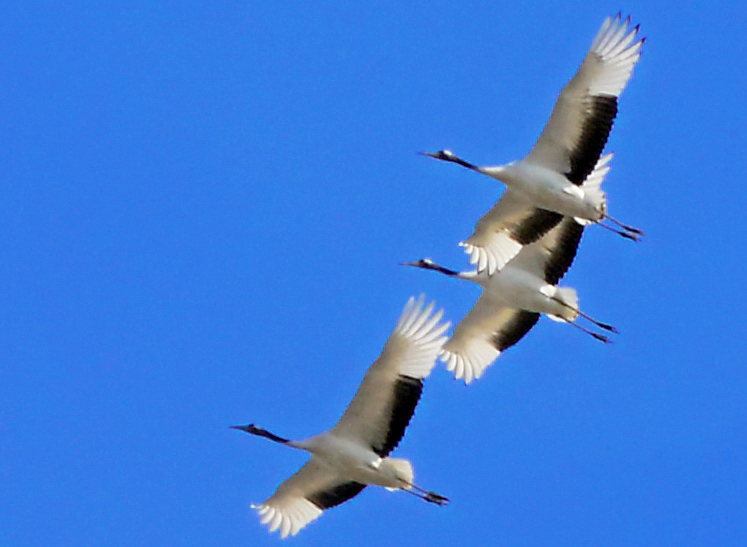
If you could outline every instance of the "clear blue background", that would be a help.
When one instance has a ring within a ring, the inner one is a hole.
[[[427,256],[451,267],[466,267],[466,257],[457,245],[502,192],[495,181],[415,154],[446,147],[477,163],[502,163],[524,156],[539,134],[560,89],[575,71],[605,16],[623,8],[649,39],[627,90],[608,147],[617,153],[606,184],[612,214],[648,232],[638,245],[594,227],[587,230],[577,261],[563,283],[578,288],[584,310],[618,326],[621,333],[610,347],[546,318],[469,388],[435,368],[407,435],[394,455],[413,459],[419,483],[453,499],[444,509],[374,487],[322,517],[291,542],[301,545],[698,545],[747,543],[747,333],[744,329],[746,84],[743,2],[586,2],[571,3],[423,2],[376,4],[349,2],[6,2],[0,13],[0,491],[0,545],[275,545],[248,505],[264,500],[307,456],[227,428],[254,421],[286,437],[306,437],[330,427],[344,409],[410,295],[425,292],[456,322],[472,306],[480,288],[397,264]]]

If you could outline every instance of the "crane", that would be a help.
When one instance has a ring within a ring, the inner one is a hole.
[[[545,128],[529,154],[521,160],[498,166],[478,166],[461,159],[449,150],[422,153],[436,159],[455,163],[498,180],[506,185],[506,190],[494,207],[479,221],[473,234],[461,244],[479,271],[487,268],[489,275],[500,269],[525,245],[537,240],[566,216],[574,217],[585,223],[596,223],[626,238],[638,241],[644,234],[641,230],[620,222],[608,214],[605,194],[598,188],[588,188],[584,183],[602,154],[618,110],[618,98],[626,85],[639,58],[645,38],[635,41],[639,28],[638,24],[629,31],[630,17],[622,21],[620,14],[605,20],[575,76],[563,88]],[[614,225],[602,224],[607,219]]]
[[[387,341],[380,356],[369,368],[349,406],[332,429],[304,440],[288,440],[253,424],[232,427],[290,447],[311,452],[311,458],[293,475],[280,484],[274,494],[256,507],[262,523],[268,525],[270,533],[280,529],[281,537],[295,535],[310,522],[318,518],[325,510],[336,506],[356,496],[368,485],[379,485],[391,490],[403,490],[429,502],[441,505],[448,504],[448,498],[415,485],[413,466],[407,459],[387,457],[399,443],[420,399],[424,380],[430,373],[446,337],[442,335],[451,326],[449,322],[439,323],[444,310],[433,314],[434,302],[424,308],[424,295],[409,299],[393,332]]]
[[[404,265],[437,271],[448,276],[467,280],[483,286],[483,292],[471,310],[457,325],[441,352],[441,359],[458,379],[463,378],[467,385],[480,377],[502,352],[522,339],[538,321],[542,313],[554,320],[566,322],[605,343],[611,342],[608,337],[576,323],[576,319],[581,316],[602,329],[617,333],[617,328],[596,320],[579,309],[577,293],[573,288],[556,286],[572,264],[585,227],[572,218],[566,216],[560,223],[536,242],[526,246],[503,269],[491,276],[485,270],[458,272],[439,265],[428,259],[405,263]]]

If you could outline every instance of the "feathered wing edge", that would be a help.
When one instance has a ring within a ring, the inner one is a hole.
[[[608,17],[600,29],[576,74],[562,90],[549,119],[526,160],[562,172],[572,183],[580,185],[592,170],[602,153],[617,114],[618,98],[625,87],[640,56],[644,39],[637,40],[638,26],[629,29],[630,17],[622,21],[619,14],[615,17]]]
[[[436,302],[432,302],[423,310],[424,295],[422,293],[416,302],[412,296],[409,300],[393,334],[407,339],[406,351],[399,356],[398,375],[394,385],[394,389],[385,436],[381,442],[372,447],[375,452],[382,457],[388,456],[401,440],[418,404],[423,388],[423,381],[430,373],[435,364],[438,355],[447,339],[443,334],[450,326],[449,321],[439,325],[443,310],[431,315]]]
[[[293,475],[280,484],[272,496],[259,505],[252,505],[260,517],[260,524],[267,525],[270,533],[279,530],[281,538],[296,534],[307,525],[321,516],[324,510],[334,507],[354,497],[364,489],[366,485],[342,479],[313,457]]]
[[[417,299],[410,298],[379,357],[369,368],[355,395],[333,430],[338,434],[369,444],[374,452],[383,457],[389,454],[397,445],[401,439],[418,403],[422,390],[423,379],[430,374],[440,350],[447,338],[444,333],[450,326],[449,322],[439,323],[443,314],[443,310],[433,313],[435,303],[424,306],[424,294]]]
[[[407,342],[405,351],[399,356],[398,373],[412,378],[423,379],[429,375],[433,367],[438,353],[446,340],[444,333],[450,326],[450,322],[439,323],[444,313],[442,309],[432,315],[436,302],[431,302],[427,307],[423,308],[425,295],[421,294],[417,300],[413,296],[409,299],[402,313],[392,336],[398,336],[404,338]]]
[[[554,227],[562,218],[562,214],[537,208],[527,202],[515,191],[508,188],[490,210],[479,219],[471,236],[459,244],[470,257],[470,264],[475,265],[478,273],[486,270],[490,276],[500,270],[522,250],[523,246],[533,243]]]
[[[524,337],[539,320],[540,314],[506,307],[483,295],[468,314],[456,327],[453,335],[444,346],[439,359],[446,364],[447,370],[452,371],[456,379],[463,379],[466,385],[482,376],[487,367],[491,365],[502,352],[515,344]]]
[[[446,339],[443,334],[450,326],[449,322],[439,324],[444,310],[433,314],[434,302],[424,308],[424,294],[416,300],[413,296],[409,299],[381,355],[369,369],[351,403],[333,430],[346,435],[380,437],[377,453],[385,455],[399,442],[418,402],[421,389],[404,389],[403,386],[422,385],[422,379],[431,372],[438,354]],[[273,495],[261,504],[254,506],[260,516],[261,523],[267,525],[270,532],[280,530],[281,538],[296,534],[309,523],[321,516],[324,510],[340,504],[358,494],[366,485],[347,480],[335,474],[312,457],[300,470],[281,484]],[[390,413],[383,424],[374,425],[361,423],[360,416],[378,415]],[[391,393],[386,401],[372,395],[380,394],[381,386],[386,386]]]

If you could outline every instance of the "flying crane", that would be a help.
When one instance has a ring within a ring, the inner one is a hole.
[[[502,352],[522,339],[537,322],[542,313],[554,320],[566,322],[606,344],[610,339],[575,322],[579,315],[605,331],[617,332],[615,327],[598,321],[580,310],[575,289],[556,286],[573,263],[584,229],[584,224],[571,217],[566,217],[537,241],[524,247],[504,268],[491,276],[486,270],[458,272],[439,265],[427,258],[403,264],[410,266],[437,271],[446,275],[471,281],[483,287],[483,292],[471,310],[456,326],[452,335],[442,348],[441,359],[458,379],[462,377],[467,384],[480,377]],[[588,184],[599,186],[610,168],[609,161],[613,155],[609,154],[601,158],[587,180]]]
[[[290,440],[276,435],[253,424],[233,427],[287,446],[311,452],[311,458],[296,473],[279,485],[274,494],[255,508],[271,532],[279,529],[281,537],[295,535],[310,522],[318,518],[325,510],[336,506],[356,496],[368,485],[379,485],[391,490],[402,490],[429,502],[441,505],[448,504],[448,497],[415,486],[413,466],[407,459],[387,457],[399,443],[420,399],[424,380],[430,373],[446,338],[443,334],[451,323],[439,323],[444,310],[433,314],[434,302],[423,309],[424,298],[422,294],[419,299],[410,298],[393,332],[386,343],[380,356],[369,368],[353,399],[335,426],[324,433],[302,440]]]
[[[619,14],[605,20],[575,76],[564,87],[545,127],[530,153],[524,159],[499,166],[478,166],[461,159],[449,150],[422,154],[441,160],[455,163],[498,180],[508,188],[493,208],[480,219],[473,234],[461,244],[470,256],[470,263],[477,265],[478,272],[487,269],[489,274],[501,269],[526,245],[535,241],[560,222],[564,215],[573,217],[584,223],[596,223],[629,239],[638,240],[644,235],[641,230],[620,222],[608,214],[605,194],[598,188],[587,188],[584,183],[602,154],[618,110],[618,98],[626,85],[640,56],[644,39],[635,41],[638,31],[637,25],[629,31],[630,17],[622,22]],[[608,219],[613,225],[603,224]]]

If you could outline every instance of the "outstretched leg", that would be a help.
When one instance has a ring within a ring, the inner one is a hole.
[[[625,230],[632,233],[642,236],[646,234],[641,230],[631,226],[623,223],[608,215],[604,216],[611,221]]]
[[[604,335],[594,332],[580,325],[573,321],[567,321],[567,323],[601,341],[605,343],[611,343],[612,341]]]
[[[642,235],[634,232],[630,232],[624,231],[602,223],[602,221],[598,221],[596,224],[625,238],[635,241],[639,241],[642,239]],[[605,218],[611,218],[610,216]]]
[[[410,487],[409,489],[405,488],[401,489],[430,503],[434,503],[440,506],[444,506],[448,504],[450,500],[444,496],[443,496],[432,491],[428,491],[419,487],[415,484],[404,481],[406,485]]]
[[[560,304],[573,311],[582,317],[588,320],[603,329],[611,332],[618,333],[617,328],[609,324],[603,323],[595,319],[587,314],[565,302],[561,300],[556,297],[551,298]]]

